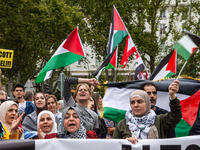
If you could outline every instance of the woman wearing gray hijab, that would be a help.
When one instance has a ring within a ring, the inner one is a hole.
[[[58,129],[58,132],[57,137],[60,138],[71,138],[86,139],[86,130],[83,126],[82,120],[81,120],[79,111],[78,110],[76,107],[71,106],[66,108],[65,108],[62,114],[62,120],[60,125]]]
[[[113,139],[126,139],[135,144],[138,140],[139,139],[153,139],[166,138],[166,135],[177,126],[175,125],[178,124],[182,117],[180,101],[176,98],[172,100],[170,100],[170,106],[171,110],[170,112],[165,114],[157,115],[155,113],[150,107],[151,107],[151,103],[148,95],[145,91],[141,90],[136,90],[130,94],[130,102],[131,110],[127,111],[125,115],[125,119],[120,121],[117,125],[114,132],[113,137]]]

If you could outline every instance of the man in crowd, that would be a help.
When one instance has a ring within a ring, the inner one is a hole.
[[[24,111],[25,113],[25,115],[24,116],[31,113],[36,110],[36,108],[32,102],[26,101],[25,102],[23,95],[24,97],[25,92],[24,91],[24,85],[19,83],[15,85],[14,89],[13,94],[18,101],[19,103],[18,111],[19,111],[18,115],[20,116]]]
[[[156,107],[157,97],[157,93],[158,87],[152,82],[146,82],[140,85],[140,89],[144,90],[145,91],[146,91],[149,96],[151,103],[151,109],[155,111],[156,115],[158,115],[168,113],[168,111],[164,109],[160,108],[157,105]],[[168,138],[172,138],[176,137],[175,132],[174,130],[170,132],[167,136]]]
[[[30,101],[31,103],[34,99],[34,95],[33,91],[29,90],[27,92],[26,90],[24,97],[25,101]]]

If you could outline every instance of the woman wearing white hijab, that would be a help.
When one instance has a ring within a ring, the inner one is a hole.
[[[57,123],[56,123],[54,114],[52,112],[45,110],[41,112],[40,112],[38,116],[37,124],[38,128],[38,135],[39,139],[43,139],[46,138],[46,135],[55,134],[56,136],[57,132]]]
[[[22,129],[18,129],[18,127],[21,121],[24,114],[24,112],[18,119],[18,107],[17,103],[16,103],[12,101],[5,101],[0,107],[0,122],[1,122],[3,126],[4,134],[2,138],[3,139],[18,139],[19,137],[18,133],[22,133],[23,131]]]
[[[180,101],[176,98],[172,100],[170,100],[170,106],[171,110],[170,112],[165,114],[157,115],[155,113],[150,107],[151,107],[151,103],[148,95],[145,91],[141,90],[137,90],[133,92],[132,92],[130,96],[130,102],[131,110],[127,111],[125,115],[125,119],[120,121],[117,125],[114,132],[113,137],[113,138],[118,139],[126,139],[135,144],[138,140],[139,139],[153,139],[166,138],[166,135],[177,126],[175,125],[178,124],[182,117]]]

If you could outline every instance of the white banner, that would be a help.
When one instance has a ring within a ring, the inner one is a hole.
[[[139,140],[139,142],[135,144],[131,144],[130,142],[126,140],[112,139],[84,139],[86,140],[78,139],[66,139],[36,140],[35,145],[36,150],[87,150],[200,150],[200,136],[190,136],[186,137],[179,138],[165,139],[159,139],[149,140],[151,139],[145,140]]]
[[[0,143],[0,150],[200,150],[200,135],[198,136],[190,136],[178,138],[165,139],[139,140],[136,144],[132,144],[128,141],[124,139],[123,140],[119,139],[55,139],[33,140],[1,140]]]

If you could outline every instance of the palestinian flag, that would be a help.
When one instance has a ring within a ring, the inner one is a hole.
[[[149,80],[159,80],[163,78],[171,77],[172,75],[176,75],[177,67],[177,54],[176,50],[174,50],[170,52],[160,63],[154,71],[149,78]]]
[[[39,83],[44,81],[50,78],[53,72],[53,70],[59,68],[64,67],[73,63],[85,57],[85,54],[83,46],[81,42],[81,40],[78,33],[78,28],[77,26],[68,37],[69,38],[65,39],[53,55],[42,70],[37,77],[35,81],[35,83]]]
[[[136,58],[136,62],[135,75],[135,80],[141,80],[140,76],[143,76],[143,80],[144,80],[143,71],[145,68],[145,66],[142,59],[141,58],[137,50]]]
[[[125,68],[128,61],[128,59],[133,53],[137,51],[136,47],[130,35],[131,34],[128,34],[126,43],[123,54],[121,61],[121,63],[119,64],[124,65],[122,68]]]
[[[194,53],[194,52],[198,46],[200,42],[200,37],[191,33],[188,32],[187,35],[183,36],[177,43],[174,47],[174,49],[176,49],[178,53],[179,54],[187,61],[189,59],[190,55]]]
[[[112,52],[105,60],[102,64],[92,75],[94,75],[97,80],[98,80],[99,77],[101,73],[104,69],[113,68],[115,68],[117,65],[117,57],[118,45],[115,50],[115,51]]]
[[[108,46],[108,54],[109,56],[112,52],[123,39],[128,33],[127,34],[127,30],[117,10],[113,4],[113,8],[112,21],[110,27],[109,37]]]
[[[140,85],[147,81],[138,80],[137,81],[133,81],[117,83],[113,82],[107,84],[104,86],[108,86],[106,93],[103,99],[103,103],[104,117],[105,118],[112,120],[117,123],[121,120],[125,118],[125,113],[126,111],[131,109],[130,106],[129,95],[135,90],[140,88]],[[175,129],[176,135],[178,137],[183,136],[187,136],[189,133],[191,128],[194,124],[195,121],[198,114],[200,92],[200,81],[197,80],[187,79],[180,78],[179,90],[176,94],[178,98],[181,102],[182,110],[182,119],[179,123]],[[169,105],[169,98],[168,87],[173,81],[173,79],[167,79],[169,80],[156,81],[152,81],[158,88],[157,100],[157,104],[156,105],[161,108],[165,109],[169,111],[170,110]]]

